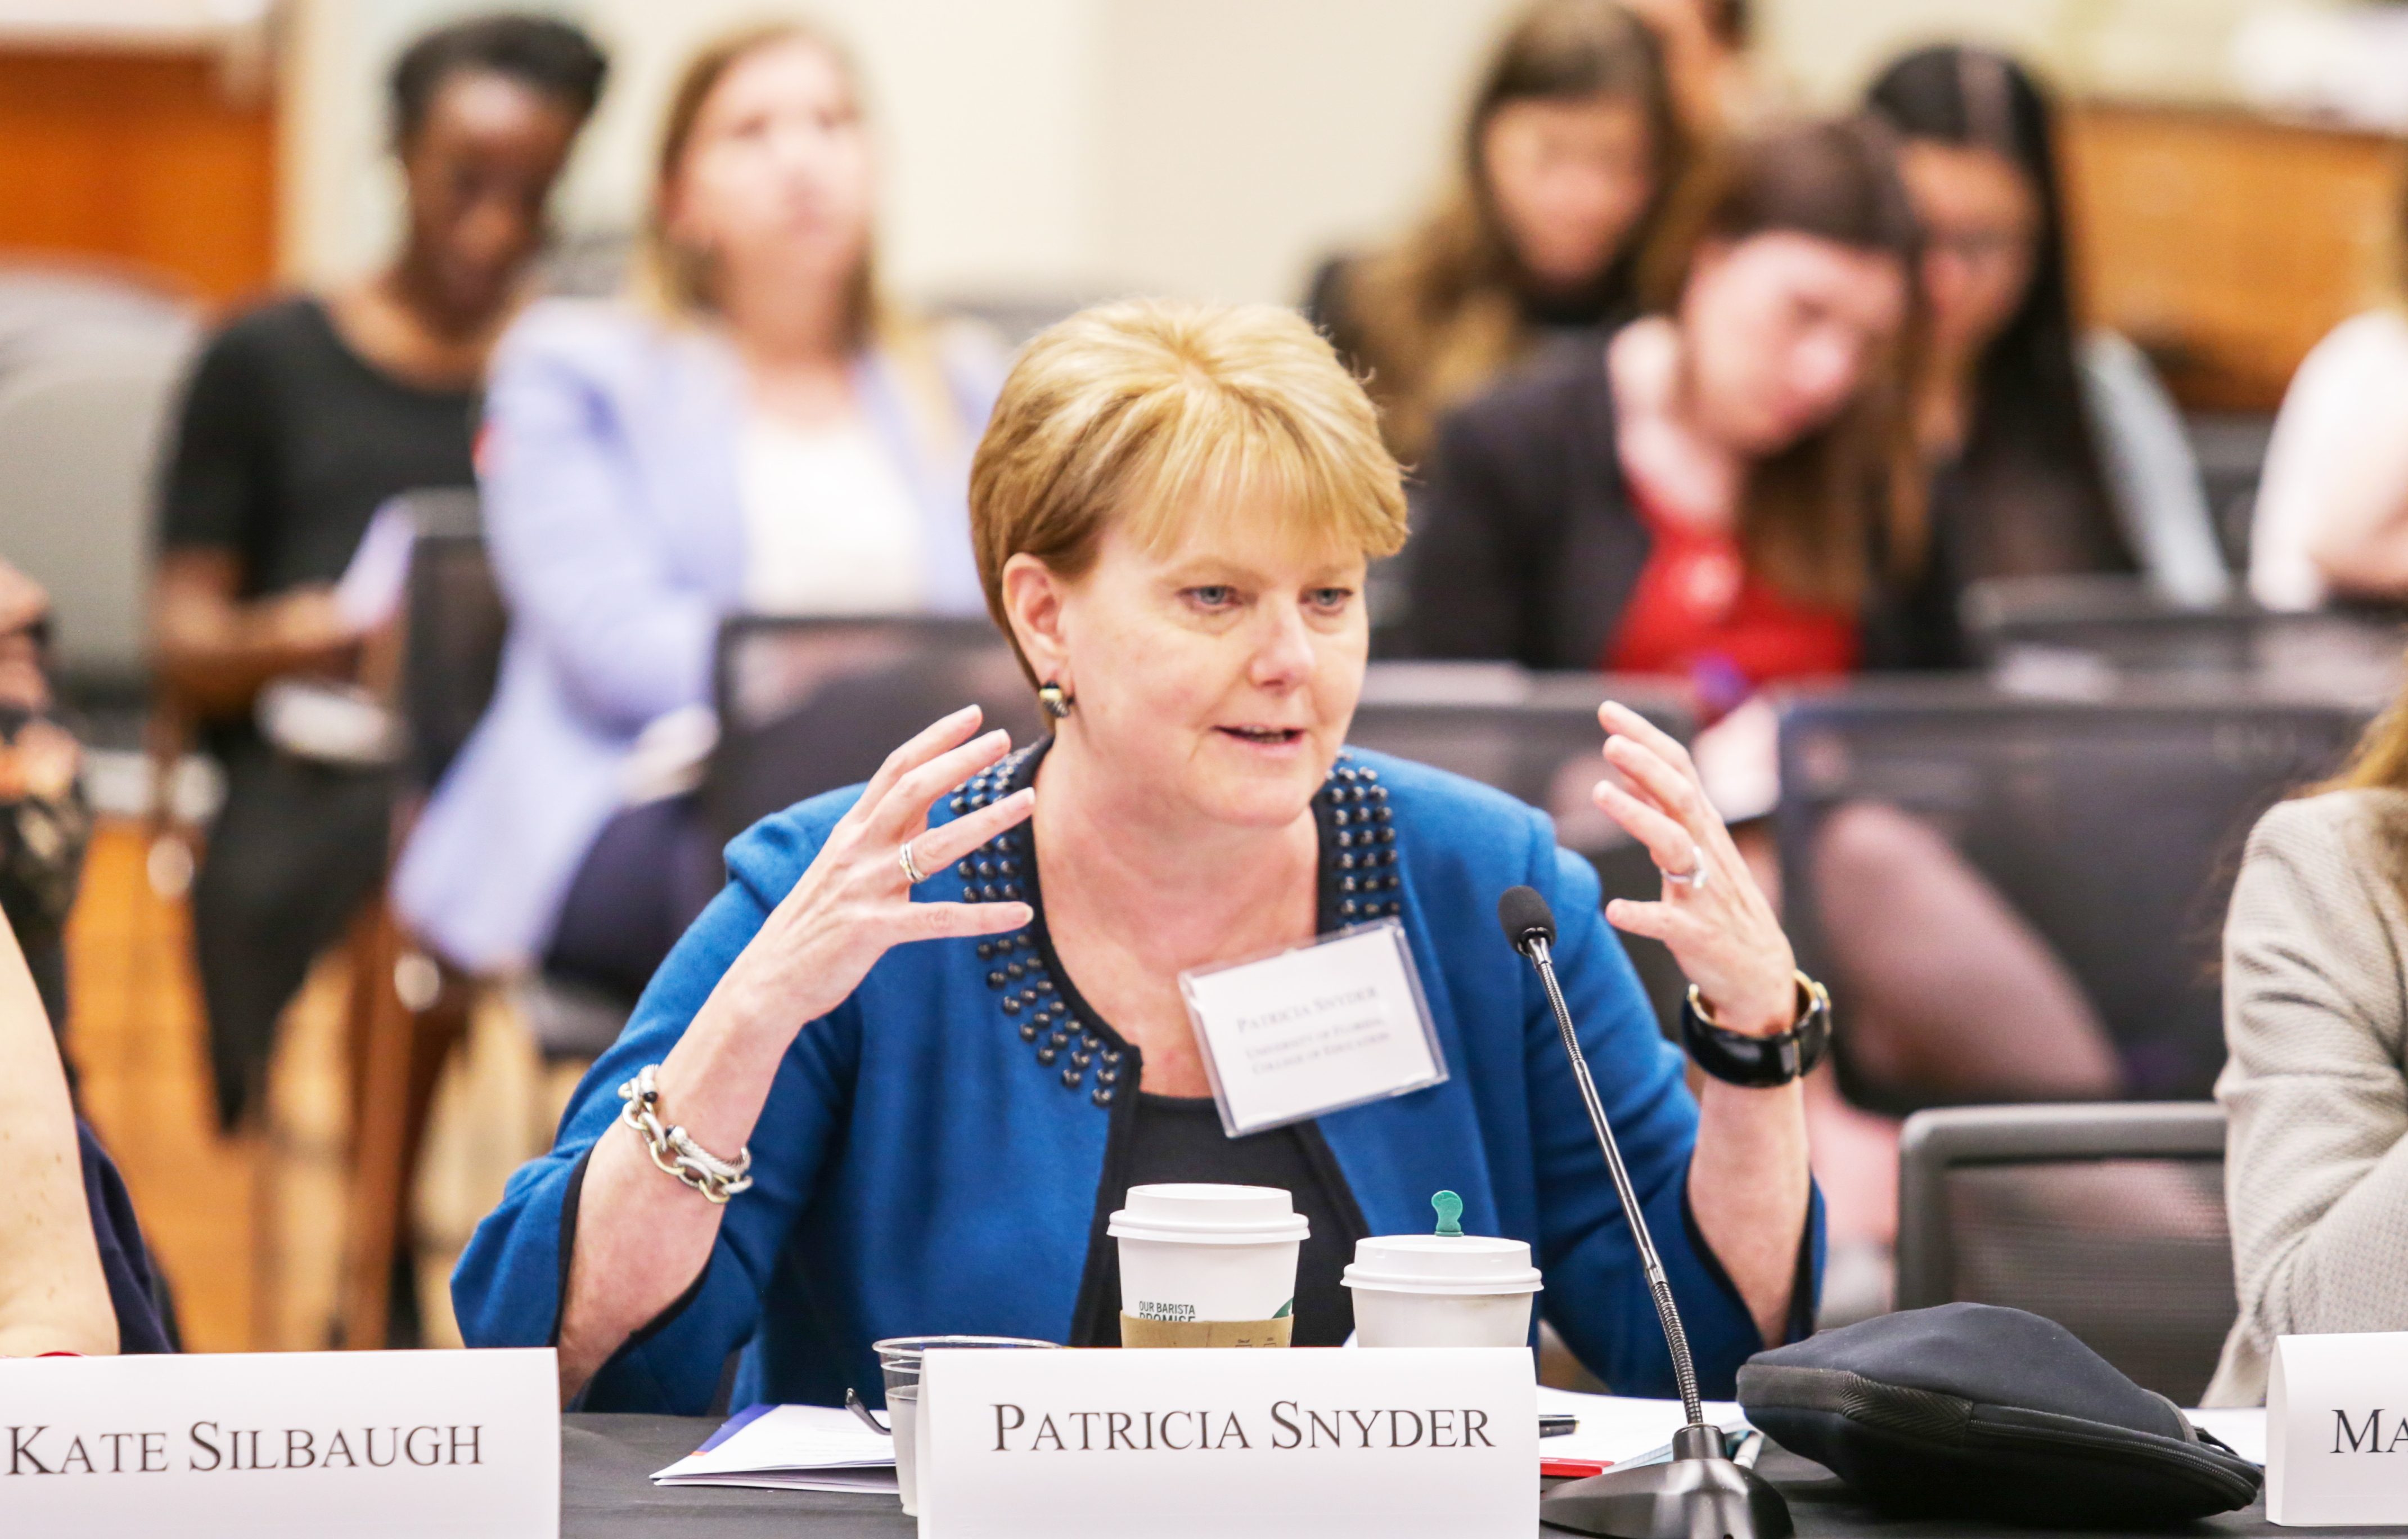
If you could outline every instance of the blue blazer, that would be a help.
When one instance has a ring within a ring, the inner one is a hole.
[[[452,961],[484,973],[530,965],[549,943],[569,883],[601,828],[624,802],[623,767],[640,730],[669,712],[710,704],[710,665],[720,620],[741,608],[746,551],[738,485],[744,385],[731,348],[712,331],[655,319],[622,303],[557,299],[532,305],[496,349],[478,456],[487,539],[511,618],[494,699],[417,822],[394,875],[394,901],[406,921]],[[984,612],[967,526],[967,467],[1001,381],[1002,357],[957,336],[938,358],[947,400],[913,412],[903,371],[883,352],[866,352],[853,366],[855,396],[913,491],[927,525],[929,608],[939,613]],[[957,419],[950,443],[921,423],[932,407]]]
[[[888,952],[843,1005],[801,1028],[779,1070],[751,1143],[755,1187],[729,1202],[707,1268],[688,1295],[622,1350],[590,1385],[588,1407],[698,1414],[710,1406],[730,1354],[742,1350],[735,1399],[837,1403],[849,1385],[875,1400],[881,1381],[869,1343],[892,1335],[961,1332],[1068,1340],[1096,1222],[1124,1194],[1100,1190],[1108,1148],[1138,1082],[1135,1050],[1105,1028],[1091,1068],[1047,1049],[1065,993],[1032,949],[1014,976],[970,940],[918,942]],[[1494,920],[1498,894],[1526,882],[1548,897],[1561,927],[1555,956],[1567,996],[1680,1306],[1706,1391],[1728,1397],[1739,1364],[1764,1345],[1743,1302],[1697,1233],[1684,1194],[1698,1119],[1677,1049],[1666,1041],[1619,942],[1600,919],[1598,885],[1587,862],[1556,847],[1545,816],[1497,792],[1410,761],[1349,751],[1319,799],[1325,881],[1343,881],[1347,920],[1395,914],[1403,924],[1451,1076],[1441,1086],[1324,1116],[1317,1124],[1373,1234],[1427,1231],[1432,1192],[1460,1193],[1467,1230],[1527,1240],[1545,1275],[1541,1308],[1582,1359],[1619,1393],[1670,1395],[1674,1384],[1651,1298],[1541,988]],[[452,1282],[459,1324],[471,1345],[540,1345],[554,1340],[583,1158],[620,1113],[616,1086],[662,1058],[859,792],[825,794],[762,822],[728,847],[731,881],[664,964],[622,1037],[580,1085],[552,1153],[519,1170],[465,1252]],[[989,852],[1003,874],[944,871],[917,889],[926,900],[1014,897],[1024,828]],[[1802,1260],[1799,1317],[1810,1318],[1823,1254],[1818,1194]],[[939,824],[999,793],[1000,778],[981,777],[932,815]],[[1025,776],[1039,745],[1013,755],[997,776]]]

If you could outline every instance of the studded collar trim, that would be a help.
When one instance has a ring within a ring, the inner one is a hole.
[[[1104,1112],[1138,1086],[1142,1057],[1081,997],[1061,968],[1046,926],[1032,832],[1025,823],[987,842],[930,884],[967,902],[1023,900],[1036,912],[1033,923],[1018,932],[977,941],[976,951],[1006,1027],[1029,1047],[1039,1068]],[[1342,751],[1312,804],[1320,839],[1316,928],[1322,933],[1400,913],[1402,897],[1398,839],[1388,793],[1376,770]],[[1033,783],[1039,764],[1054,741],[1049,737],[1030,742],[956,788],[948,804],[956,816],[974,812]]]

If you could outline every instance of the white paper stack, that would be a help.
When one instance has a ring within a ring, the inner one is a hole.
[[[653,1474],[654,1483],[665,1486],[726,1486],[803,1490],[898,1493],[892,1437],[872,1431],[849,1411],[818,1405],[755,1406],[733,1418],[697,1452]]]
[[[1649,1455],[1668,1455],[1671,1435],[1686,1422],[1682,1402],[1585,1394],[1541,1386],[1538,1391],[1538,1408],[1542,1415],[1572,1415],[1579,1422],[1573,1433],[1541,1439],[1540,1449],[1542,1460],[1579,1460],[1618,1464],[1653,1462]],[[1707,1421],[1728,1431],[1746,1431],[1750,1425],[1737,1402],[1705,1402],[1702,1409]]]

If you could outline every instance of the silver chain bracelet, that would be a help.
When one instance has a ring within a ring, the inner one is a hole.
[[[730,1163],[703,1149],[681,1126],[664,1126],[658,1115],[657,1065],[648,1065],[617,1091],[625,1105],[620,1120],[644,1139],[655,1167],[695,1189],[713,1204],[722,1204],[752,1186],[749,1144]]]

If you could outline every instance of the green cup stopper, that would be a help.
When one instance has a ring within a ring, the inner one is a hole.
[[[1464,1232],[1459,1223],[1464,1205],[1461,1197],[1450,1190],[1441,1190],[1433,1196],[1430,1201],[1439,1218],[1435,1233],[1437,1237],[1462,1237]]]

